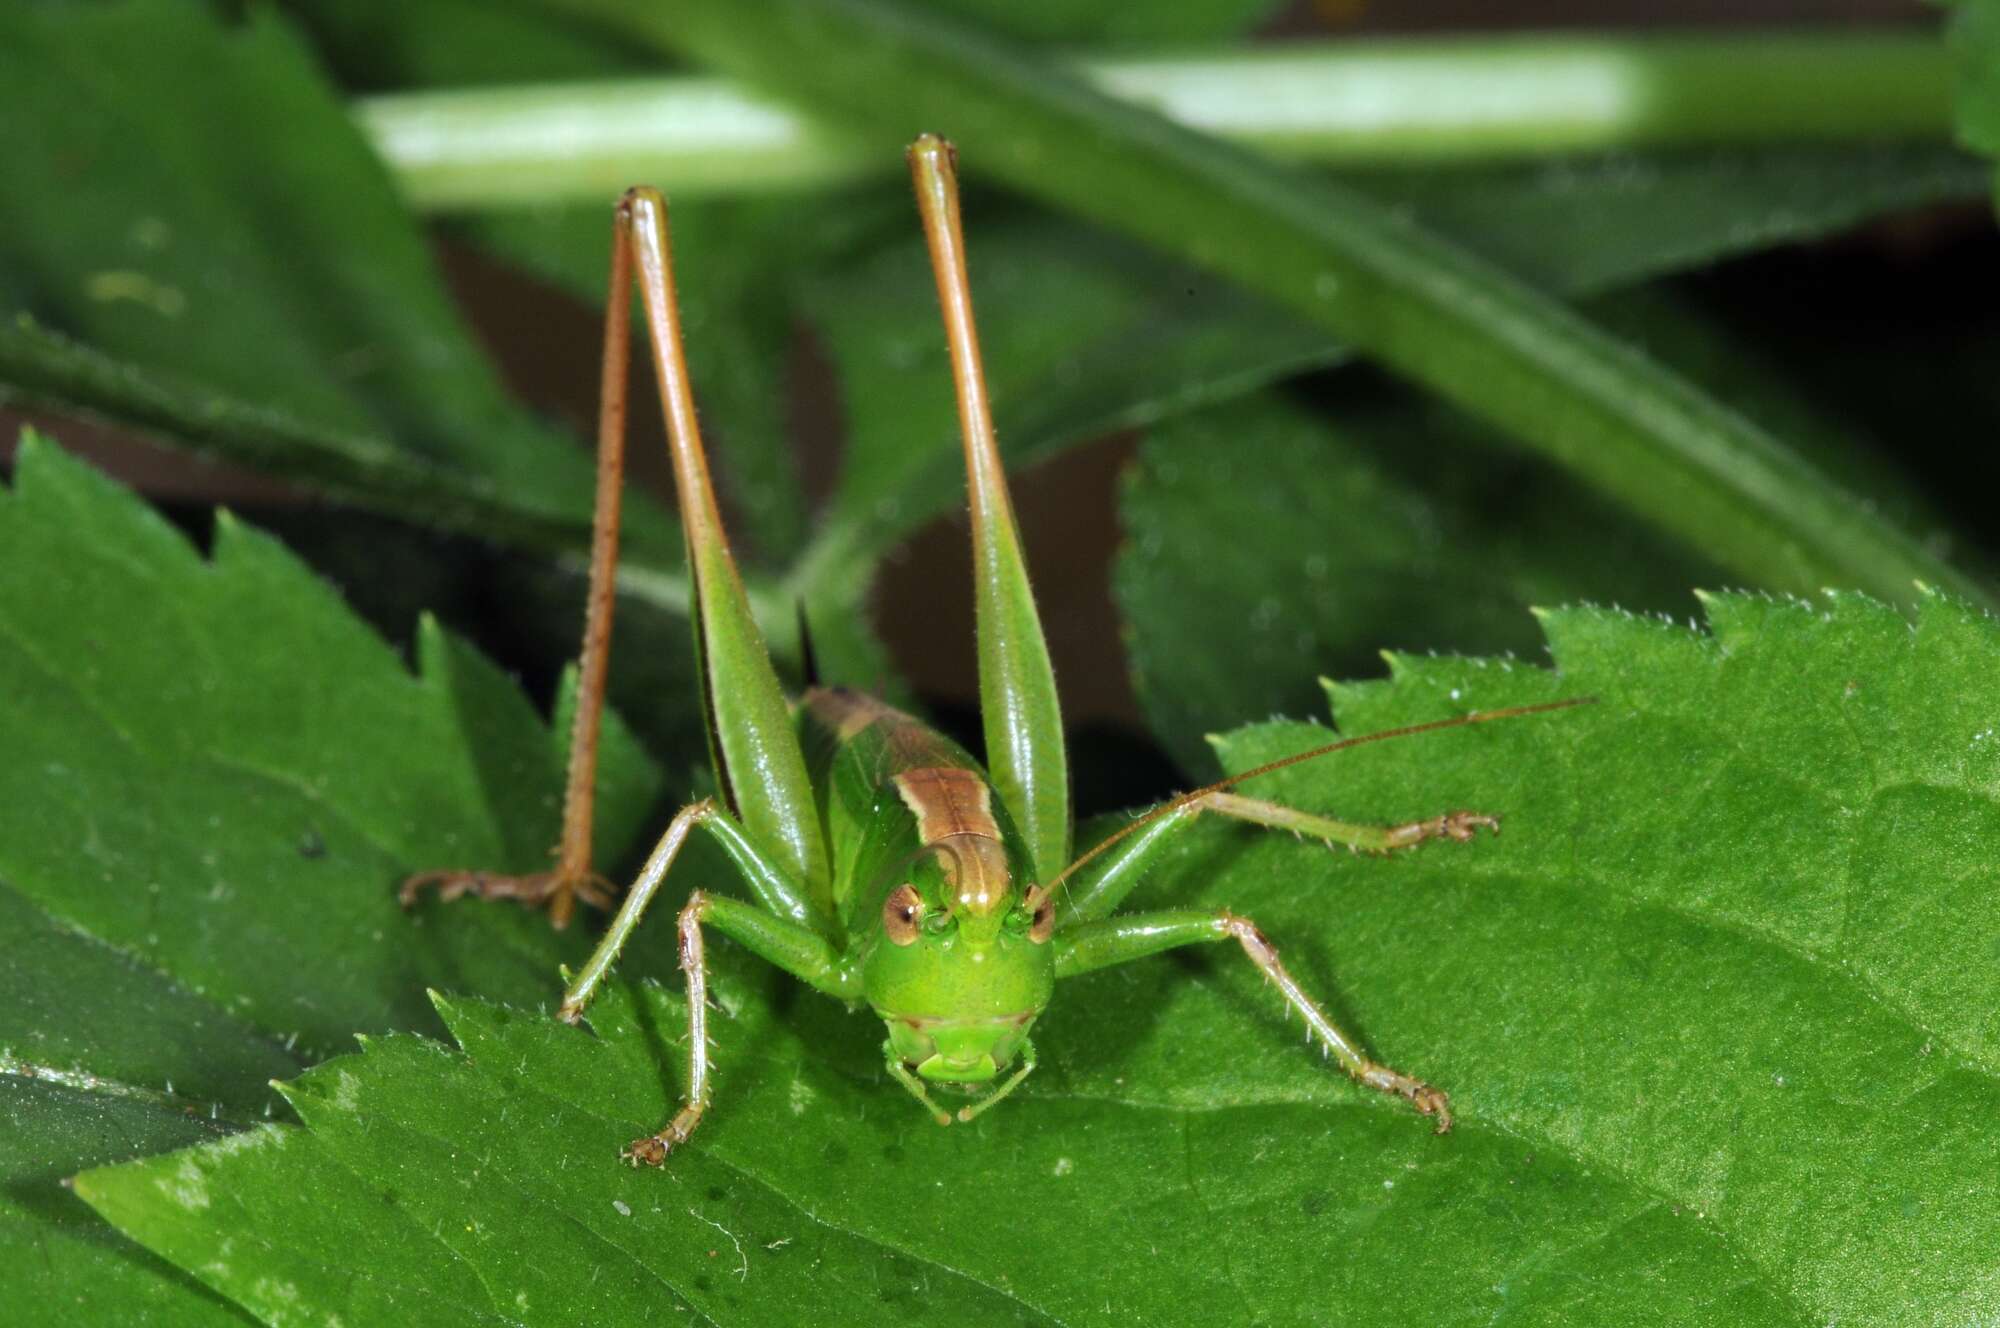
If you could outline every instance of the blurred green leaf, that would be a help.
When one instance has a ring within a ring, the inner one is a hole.
[[[435,274],[421,233],[304,51],[281,22],[259,8],[236,30],[222,30],[186,4],[145,0],[106,6],[11,7],[0,15],[0,119],[36,128],[14,136],[0,167],[0,287],[14,306],[0,339],[0,398],[101,413],[211,454],[243,461],[405,515],[574,549],[586,543],[593,481],[589,455],[513,403],[460,322]],[[671,519],[639,497],[629,509],[629,559],[674,570],[681,555]]]
[[[1980,162],[1942,143],[1858,143],[1841,145],[1748,147],[1649,154],[1624,153],[1485,168],[1369,174],[1353,180],[1359,188],[1538,286],[1567,295],[1594,292],[1778,246],[1824,237],[1894,212],[1977,197],[1983,177]]]
[[[1324,331],[1210,276],[1136,251],[1094,229],[975,200],[970,209],[971,261],[991,393],[1011,465],[1029,466],[1064,446],[1118,429],[1152,425],[1349,357]],[[1885,211],[1968,195],[1980,186],[1977,164],[1947,149],[1862,147],[1571,161],[1537,168],[1373,176],[1366,187],[1562,294],[1581,297],[1775,243],[1811,239]],[[955,408],[922,243],[911,235],[820,274],[807,286],[803,307],[825,334],[841,383],[848,438],[836,495],[796,585],[847,576],[958,499],[963,480],[954,448]],[[1808,447],[1813,435],[1792,413],[1761,416],[1778,435]],[[1714,330],[1679,337],[1669,361],[1685,368]],[[1613,329],[1645,347],[1663,331],[1656,317],[1643,329],[1611,319]],[[1742,386],[1703,373],[1699,380],[1733,393]]]
[[[662,58],[582,23],[566,21],[522,0],[428,0],[423,5],[394,0],[282,0],[351,87],[468,86],[589,78],[661,68]],[[1172,4],[1131,4],[1118,0],[935,0],[936,6],[1028,40],[1067,44],[1155,45],[1219,39],[1238,34],[1279,8],[1279,0],[1178,0]]]
[[[1118,0],[939,0],[935,8],[1025,40],[1072,45],[1093,42],[1115,45],[1165,45],[1217,39],[1236,35],[1281,9],[1281,0],[1185,0],[1172,4],[1133,4]]]
[[[1499,445],[1463,418],[1393,393],[1347,392],[1322,413],[1266,395],[1183,417],[1152,431],[1124,485],[1119,509],[1127,540],[1117,565],[1116,586],[1135,683],[1151,731],[1192,775],[1214,775],[1208,735],[1274,714],[1311,714],[1320,702],[1314,678],[1377,673],[1380,651],[1444,648],[1470,653],[1539,652],[1541,638],[1526,606],[1595,600],[1643,610],[1688,610],[1688,587],[1716,581],[1719,569],[1652,532],[1631,529],[1622,512],[1528,456]]]
[[[616,1150],[671,1108],[679,1002],[656,988],[622,989],[592,1011],[595,1035],[479,1001],[441,1003],[459,1050],[400,1036],[313,1069],[286,1090],[306,1126],[82,1176],[77,1189],[121,1227],[270,1319],[344,1312],[348,1286],[292,1276],[321,1246],[286,1220],[330,1157],[357,1179],[317,1218],[384,1252],[381,1278],[414,1287],[451,1268],[455,1314],[493,1313],[519,1323],[944,1321],[1087,1323],[1409,1321],[1436,1323],[1917,1324],[2000,1309],[1985,1253],[2000,1234],[1992,1174],[1996,1020],[1983,996],[2000,884],[1984,849],[2000,831],[1990,679],[2000,674],[2000,627],[1956,603],[1928,601],[1916,629],[1884,605],[1845,595],[1810,603],[1727,596],[1706,601],[1713,636],[1617,613],[1575,609],[1547,618],[1559,674],[1493,660],[1397,660],[1393,681],[1333,689],[1346,732],[1585,692],[1596,707],[1363,749],[1266,780],[1256,791],[1341,815],[1394,818],[1471,805],[1505,817],[1502,837],[1373,860],[1205,821],[1143,893],[1145,904],[1193,899],[1250,913],[1381,1054],[1452,1089],[1461,1124],[1439,1139],[1396,1102],[1356,1089],[1299,1049],[1255,973],[1231,950],[1153,961],[1064,983],[1038,1031],[1044,1066],[1006,1106],[968,1127],[937,1130],[879,1073],[879,1032],[719,946],[717,1106],[662,1174],[621,1166]],[[1316,725],[1239,730],[1222,750],[1234,770],[1326,740]],[[274,1305],[270,1278],[298,1292]]]
[[[1319,397],[1314,411],[1267,394],[1171,421],[1152,431],[1127,477],[1120,508],[1126,537],[1115,578],[1135,685],[1152,733],[1198,778],[1214,772],[1206,735],[1267,715],[1308,713],[1317,705],[1314,677],[1371,674],[1383,649],[1486,654],[1540,649],[1527,612],[1533,606],[1595,601],[1631,610],[1686,615],[1689,588],[1725,579],[1714,561],[1630,523],[1606,501],[1453,411],[1377,384],[1358,383]],[[1940,519],[1876,448],[1806,401],[1748,345],[1656,287],[1593,299],[1592,314],[1763,424],[1796,440],[1825,472],[1839,477],[1908,529],[1943,534]]]
[[[218,182],[202,191],[183,169],[174,188],[147,189],[150,237],[100,234],[119,207],[27,180],[12,197],[51,200],[15,225],[37,243],[19,246],[8,280],[30,306],[85,345],[22,324],[0,334],[0,395],[98,412],[403,516],[545,549],[579,547],[587,503],[587,461],[509,406],[443,307],[419,244],[282,31],[265,19],[233,38],[188,22],[184,11],[139,5],[79,18],[16,20],[42,42],[97,65],[155,35],[231,72],[208,97],[253,96],[274,83],[293,107],[288,140],[310,131],[332,146],[338,179],[284,190],[235,188],[247,165],[209,163]],[[1969,167],[1935,148],[1910,147],[1757,151],[1373,180],[1369,188],[1563,290],[1585,289],[1848,223],[1861,216],[1965,190]],[[996,318],[1033,318],[1024,367],[996,362],[1007,436],[1018,458],[1235,393],[1340,355],[1318,329],[1183,272],[1050,222],[1046,252],[1014,254],[1022,266],[1104,264],[1076,290],[1043,288],[1038,305],[988,311],[987,340],[997,342]],[[826,210],[758,199],[680,209],[696,366],[749,543],[779,567],[800,548],[807,516],[783,410],[797,287],[827,288],[826,265],[878,235],[901,208],[879,191]],[[916,381],[917,402],[902,407],[909,336],[933,323],[924,280],[904,278],[888,257],[860,259],[862,276],[887,268],[898,289],[868,292],[832,329],[852,402],[847,478],[826,537],[788,581],[829,622],[848,622],[880,550],[953,501],[947,383]],[[219,335],[194,337],[139,299],[33,294],[81,262],[185,231],[200,238],[140,256],[138,290],[178,292],[223,284],[265,295],[204,323]],[[475,236],[598,300],[605,229],[601,214],[477,219]],[[678,547],[656,508],[635,495],[627,587],[678,611]],[[105,96],[94,148],[161,135],[157,107],[189,92],[123,86]],[[170,146],[98,171],[127,197],[168,159],[199,161],[213,121],[194,116]],[[274,303],[325,308],[332,299],[362,321],[354,328],[280,316]],[[1135,312],[1114,328],[1093,322],[1079,306],[1113,299]],[[851,676],[880,673],[881,653],[857,637]],[[287,235],[286,252],[322,254],[324,274],[272,256]],[[353,12],[354,31],[422,19]],[[891,381],[878,390],[865,374],[888,344]],[[13,95],[58,95],[45,68]],[[767,615],[786,616],[789,597],[757,594]],[[1176,285],[1204,287],[1204,299],[1174,299]],[[496,23],[528,22],[523,11],[496,11]],[[335,372],[349,351],[370,363]],[[270,215],[243,213],[248,198]]]
[[[587,15],[667,50],[686,51],[851,129],[887,153],[916,124],[948,123],[972,167],[1085,217],[1097,219],[1263,293],[1390,367],[1538,448],[1651,521],[1710,551],[1738,574],[1781,589],[1847,583],[1905,600],[1914,578],[1981,596],[1985,590],[1811,469],[1764,432],[1627,345],[1467,252],[1349,191],[1325,184],[1111,99],[1026,51],[928,12],[879,0],[793,0],[748,11],[713,0],[637,5],[625,0],[546,0],[560,12]]]
[[[1958,68],[1955,109],[1958,141],[1988,158],[2000,157],[2000,5],[1991,0],[1943,0],[1951,10],[1946,26]],[[2000,203],[2000,183],[1995,184],[1995,200]]]
[[[280,0],[280,7],[294,18],[346,87],[357,90],[431,86],[476,86],[538,81],[566,81],[634,73],[658,66],[659,60],[581,24],[566,23],[537,8],[503,0],[429,0],[419,5],[397,0]]]

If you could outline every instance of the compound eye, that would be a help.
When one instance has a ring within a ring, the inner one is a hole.
[[[922,899],[912,884],[905,883],[890,893],[884,903],[883,922],[885,933],[890,941],[899,946],[908,946],[916,941],[924,910]]]
[[[1054,918],[1054,902],[1052,894],[1041,885],[1035,885],[1030,888],[1023,901],[1023,907],[1031,914],[1028,935],[1031,942],[1044,943],[1052,938]]]

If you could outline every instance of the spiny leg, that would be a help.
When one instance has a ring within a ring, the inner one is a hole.
[[[1155,805],[1069,863],[1055,877],[1041,882],[1056,902],[1056,928],[1108,916],[1137,883],[1176,829],[1191,822],[1204,810],[1219,811],[1250,822],[1291,829],[1360,850],[1387,851],[1435,837],[1469,840],[1481,824],[1498,833],[1497,817],[1463,811],[1393,827],[1359,826],[1236,795],[1233,790],[1243,783],[1352,748],[1595,704],[1595,698],[1584,697],[1476,712],[1346,738],[1277,759]]]
[[[1166,801],[1145,812],[1117,836],[1075,861],[1054,883],[1059,931],[1073,924],[1108,917],[1157,862],[1176,833],[1206,812],[1251,824],[1288,831],[1361,852],[1384,853],[1440,837],[1463,843],[1473,838],[1479,826],[1498,834],[1498,817],[1467,811],[1452,811],[1430,819],[1389,826],[1345,822],[1212,787]]]
[[[565,992],[557,1017],[573,1025],[579,1022],[656,897],[690,835],[699,828],[716,840],[760,901],[760,906],[696,889],[678,918],[680,964],[686,977],[689,1007],[689,1089],[687,1103],[662,1130],[629,1146],[621,1155],[634,1162],[662,1163],[669,1151],[687,1138],[709,1103],[706,985],[702,922],[714,925],[753,953],[837,1000],[851,1001],[859,995],[858,973],[842,963],[831,942],[808,924],[801,911],[792,917],[801,894],[782,872],[710,798],[684,806],[669,823],[595,950]]]
[[[530,906],[546,904],[553,927],[567,928],[578,897],[598,908],[610,908],[613,897],[611,882],[591,870],[596,765],[614,616],[626,430],[632,260],[623,214],[615,222],[601,370],[596,480],[585,628],[577,678],[557,865],[550,871],[518,876],[461,868],[413,874],[403,882],[398,897],[405,908],[412,906],[425,888],[436,888],[446,902],[468,893],[489,899],[514,899]]]
[[[710,1102],[707,979],[703,928],[704,922],[734,939],[754,953],[833,998],[849,1003],[861,995],[858,971],[842,962],[830,943],[814,931],[741,901],[696,889],[678,916],[679,961],[686,980],[688,1012],[688,1093],[682,1108],[658,1132],[630,1143],[620,1155],[634,1164],[662,1165],[671,1150],[685,1142],[703,1116]],[[599,978],[610,962],[595,955],[562,1007],[564,1017],[574,1022],[591,995],[584,983],[596,968]],[[623,943],[614,926],[599,953]]]
[[[713,799],[703,799],[681,808],[662,834],[612,922],[576,978],[568,985],[557,1016],[569,1024],[577,1023],[648,909],[693,829],[708,822],[718,812]]]
[[[680,966],[685,976],[688,1013],[688,1087],[686,1101],[668,1123],[654,1134],[631,1142],[620,1154],[633,1165],[663,1165],[672,1149],[687,1141],[709,1105],[709,1044],[706,1030],[708,1010],[706,972],[701,919],[708,897],[699,889],[691,894],[677,921]],[[568,998],[563,1009],[569,1010]]]
[[[1080,923],[1055,937],[1057,979],[1123,963],[1184,945],[1234,939],[1305,1021],[1310,1032],[1348,1075],[1366,1086],[1404,1098],[1423,1114],[1437,1117],[1437,1133],[1448,1132],[1452,1123],[1447,1094],[1421,1080],[1374,1061],[1310,998],[1280,962],[1275,948],[1249,919],[1224,911],[1172,910]]]
[[[1447,838],[1460,843],[1470,841],[1481,826],[1497,835],[1500,824],[1495,816],[1463,810],[1450,811],[1431,818],[1388,826],[1341,821],[1264,800],[1245,797],[1230,791],[1204,793],[1190,803],[1195,810],[1213,812],[1241,821],[1317,839],[1358,852],[1385,853],[1415,845],[1432,838]]]

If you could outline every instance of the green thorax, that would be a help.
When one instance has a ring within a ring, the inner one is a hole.
[[[988,915],[1017,900],[1028,885],[1025,850],[979,765],[963,748],[917,719],[864,694],[843,689],[807,690],[798,706],[803,745],[828,837],[836,906],[848,936],[856,942],[873,926],[884,896],[904,880],[912,860],[941,845],[957,850],[963,883],[988,897],[974,911]],[[995,897],[995,891],[1012,890],[1012,900]],[[930,901],[941,906],[957,903],[939,898]]]
[[[982,770],[966,751],[917,720],[865,695],[838,689],[814,689],[801,700],[801,727],[830,842],[836,903],[843,921],[848,952],[862,967],[865,997],[886,1020],[900,1052],[930,1078],[974,1080],[1007,1063],[1053,987],[1053,959],[1045,928],[1031,937],[1028,854]]]

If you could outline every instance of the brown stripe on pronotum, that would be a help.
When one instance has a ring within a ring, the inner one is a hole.
[[[903,802],[917,818],[919,839],[925,846],[937,849],[957,905],[981,916],[995,911],[1008,899],[1011,885],[1004,844],[992,812],[990,788],[977,772],[959,766],[912,769],[895,775],[892,780]]]

